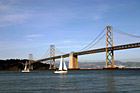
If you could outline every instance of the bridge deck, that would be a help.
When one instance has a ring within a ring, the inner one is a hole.
[[[134,43],[130,44],[120,45],[112,47],[108,47],[108,49],[109,51],[114,50],[115,51],[116,50],[120,50],[127,49],[136,48],[140,47],[140,42],[136,43]],[[106,48],[98,48],[100,49],[87,50],[88,51],[75,52],[72,54],[77,55],[82,55],[95,53],[106,52]],[[62,55],[61,55],[53,57],[49,58],[51,57],[42,59],[40,59],[33,62],[38,62],[52,59],[57,59],[62,57],[60,56],[63,56],[63,58],[68,57],[69,57],[69,54],[66,54]]]

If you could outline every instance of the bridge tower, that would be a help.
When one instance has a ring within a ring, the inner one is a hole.
[[[33,62],[33,55],[31,54],[29,54],[29,69],[33,69],[33,67],[31,67],[31,63]]]
[[[79,69],[78,66],[78,62],[77,59],[78,61],[77,55],[74,55],[72,51],[69,55],[69,69]]]
[[[55,59],[53,59],[51,58],[55,56],[55,46],[54,45],[50,45],[50,69],[55,69]]]
[[[114,55],[113,50],[108,50],[108,47],[113,47],[113,39],[112,26],[106,26],[106,64],[105,68],[107,69],[111,69],[115,68],[114,63]]]
[[[29,61],[33,61],[33,55],[31,54],[29,54]]]

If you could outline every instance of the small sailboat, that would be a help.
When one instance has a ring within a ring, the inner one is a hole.
[[[30,72],[29,68],[27,68],[27,63],[26,61],[24,70],[20,71],[23,72]]]
[[[60,64],[59,65],[59,69],[55,71],[54,72],[54,73],[65,74],[68,72],[67,69],[64,59],[61,57]]]

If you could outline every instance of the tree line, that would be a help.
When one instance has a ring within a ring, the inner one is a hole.
[[[7,59],[5,60],[0,60],[0,70],[23,70],[24,69],[24,65],[26,61],[30,61],[26,59]],[[33,70],[42,70],[49,69],[49,64],[46,64],[38,62],[39,63],[34,63],[30,65],[33,67]]]

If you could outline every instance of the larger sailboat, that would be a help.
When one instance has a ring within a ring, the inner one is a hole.
[[[61,57],[60,64],[59,65],[59,69],[55,71],[54,72],[54,73],[65,74],[68,72],[67,69],[64,59]]]

